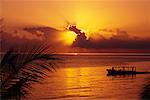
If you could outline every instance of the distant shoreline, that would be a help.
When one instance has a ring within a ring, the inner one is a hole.
[[[83,56],[81,55],[85,56],[83,55],[91,56],[89,55],[94,56],[150,56],[150,53],[55,53],[53,54],[62,55],[80,55]]]
[[[75,56],[150,56],[150,53],[52,53],[50,54],[58,55],[62,55]],[[4,53],[4,52],[0,52],[1,55],[6,53]],[[23,53],[17,53],[20,54],[25,54]],[[50,53],[45,53],[48,54]],[[30,54],[32,54],[31,52]],[[44,54],[44,53],[43,52],[43,54]]]

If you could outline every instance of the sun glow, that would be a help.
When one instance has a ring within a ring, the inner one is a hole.
[[[74,55],[78,55],[78,53],[74,53]]]
[[[61,35],[61,39],[64,43],[66,45],[71,45],[75,39],[76,38],[76,34],[74,32],[70,31],[65,31],[67,32],[63,32]]]

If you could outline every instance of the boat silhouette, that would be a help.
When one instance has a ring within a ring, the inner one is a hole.
[[[128,67],[122,66],[124,67],[113,67],[110,69],[105,69],[107,70],[107,74],[108,76],[121,75],[128,75],[141,74],[150,74],[150,72],[145,72],[147,71],[143,72],[142,71],[140,72],[136,71],[136,67]]]

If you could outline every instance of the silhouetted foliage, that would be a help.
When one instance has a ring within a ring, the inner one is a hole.
[[[1,60],[1,65],[0,70],[1,74],[1,79],[0,83],[1,87],[1,95],[0,95],[2,100],[5,99],[15,99],[19,100],[23,97],[27,97],[26,96],[29,92],[30,87],[31,89],[31,84],[36,83],[41,83],[41,80],[46,76],[48,76],[44,73],[47,71],[55,71],[56,64],[55,63],[58,59],[53,56],[55,55],[49,54],[43,54],[43,52],[48,48],[46,47],[38,47],[40,48],[35,48],[31,50],[27,50],[26,52],[19,54],[21,53],[18,53],[12,49],[11,49],[7,52],[6,53]]]
[[[143,91],[141,95],[141,99],[144,100],[150,100],[150,78],[145,86],[144,85]]]

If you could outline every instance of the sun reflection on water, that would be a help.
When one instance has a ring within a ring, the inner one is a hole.
[[[86,67],[82,67],[78,68],[66,68],[64,74],[65,72],[66,78],[64,81],[64,83],[68,89],[66,89],[65,94],[68,95],[75,95],[81,97],[88,97],[94,94],[92,91],[93,91],[92,86],[92,79],[94,79],[93,74],[92,76],[92,72],[94,75],[94,71],[92,70],[90,69],[92,68]],[[99,78],[101,78],[100,76]]]
[[[80,54],[77,56],[72,56],[66,61],[69,63],[59,69],[58,68],[56,72],[48,74],[51,76],[45,80],[46,84],[34,86],[36,89],[34,92],[34,96],[36,96],[32,98],[47,98],[51,99],[68,100],[85,100],[89,99],[98,100],[123,100],[121,99],[127,100],[130,98],[135,100],[139,100],[139,94],[141,93],[142,87],[144,83],[144,79],[145,79],[150,76],[148,75],[136,75],[136,77],[132,78],[132,76],[115,77],[107,76],[107,74],[106,69],[110,67],[108,66],[103,66],[97,62],[107,63],[104,61],[106,61],[110,62],[112,59],[97,58],[97,56],[81,56]],[[138,66],[137,69],[142,70],[148,70],[149,68],[149,64],[148,62],[147,66],[141,66],[143,67]],[[113,57],[113,61],[114,59],[119,60]],[[42,93],[40,92],[43,91]]]
[[[86,91],[87,87],[89,87],[89,81],[87,77],[86,78],[86,74],[90,73],[89,72],[89,70],[85,68],[67,68],[65,71],[66,77],[67,77],[65,81],[66,87],[71,87],[67,89],[66,92],[67,95],[75,95],[75,94],[79,96],[84,95],[88,94],[86,93],[88,92],[83,92],[81,91]]]

